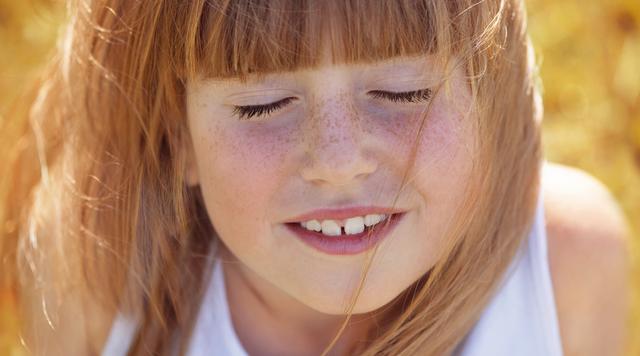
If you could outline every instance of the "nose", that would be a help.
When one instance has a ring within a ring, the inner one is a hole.
[[[315,184],[338,186],[348,185],[363,179],[372,173],[377,169],[377,162],[371,157],[366,155],[360,118],[352,105],[343,100],[330,103],[326,102],[310,116],[306,132],[307,149],[305,157],[305,162],[300,170],[300,175],[306,180]]]

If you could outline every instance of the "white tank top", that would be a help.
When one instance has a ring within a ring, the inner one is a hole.
[[[547,246],[542,191],[539,191],[535,220],[527,240],[510,266],[501,285],[481,315],[479,320],[453,353],[458,356],[540,356],[562,356],[562,349],[553,292],[547,256]],[[226,356],[248,356],[236,334],[229,313],[222,265],[218,259],[215,264],[213,273],[202,304],[187,354],[189,356],[221,355]],[[102,355],[109,356],[125,355],[136,328],[135,322],[122,315],[117,315],[104,348]]]

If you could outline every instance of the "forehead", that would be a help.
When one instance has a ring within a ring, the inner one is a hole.
[[[262,74],[293,71],[330,65],[351,64],[374,66],[388,64],[386,60],[393,62],[396,58],[437,53],[444,54],[443,48],[451,51],[451,46],[438,46],[443,40],[438,41],[439,36],[448,37],[437,29],[440,23],[449,23],[447,7],[440,2],[415,0],[411,1],[279,0],[239,0],[235,1],[210,1],[202,10],[198,31],[190,49],[193,53],[186,58],[195,58],[195,63],[189,66],[201,76],[212,78],[245,77],[251,74]]]
[[[371,62],[338,63],[328,62],[321,62],[317,66],[272,72],[259,72],[249,74],[241,78],[237,77],[212,78],[198,77],[196,81],[203,81],[211,84],[226,85],[239,84],[250,85],[254,84],[269,85],[275,85],[305,80],[325,82],[330,79],[335,79],[342,76],[346,76],[353,80],[364,79],[371,83],[387,81],[391,79],[395,82],[423,81],[427,80],[434,82],[442,79],[442,65],[430,55],[418,55],[416,56],[399,56]]]

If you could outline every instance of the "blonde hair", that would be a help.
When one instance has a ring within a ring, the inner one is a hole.
[[[114,313],[121,307],[136,315],[141,326],[129,353],[169,353],[175,345],[168,336],[177,335],[179,350],[184,352],[197,312],[197,305],[219,241],[205,211],[198,187],[190,188],[185,182],[187,131],[185,116],[185,83],[197,76],[236,77],[312,67],[319,61],[320,40],[328,37],[335,63],[369,62],[401,55],[434,54],[445,62],[455,58],[464,67],[472,93],[478,139],[477,156],[465,201],[447,238],[449,244],[433,269],[385,307],[385,321],[357,352],[366,355],[439,355],[453,352],[478,318],[531,226],[538,194],[541,158],[540,127],[541,108],[535,85],[536,74],[526,28],[524,4],[519,0],[475,1],[398,0],[394,1],[333,0],[141,1],[107,0],[71,2],[68,9],[72,15],[66,32],[25,118],[20,144],[11,146],[11,175],[2,182],[0,220],[4,223],[2,252],[7,266],[16,266],[20,279],[12,283],[42,291],[48,287],[85,290]]]

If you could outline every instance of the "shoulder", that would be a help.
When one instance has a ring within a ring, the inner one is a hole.
[[[547,162],[543,167],[542,178],[549,262],[563,346],[566,355],[585,355],[622,354],[625,340],[628,289],[627,284],[629,227],[620,208],[606,187],[592,176],[578,169]]]

